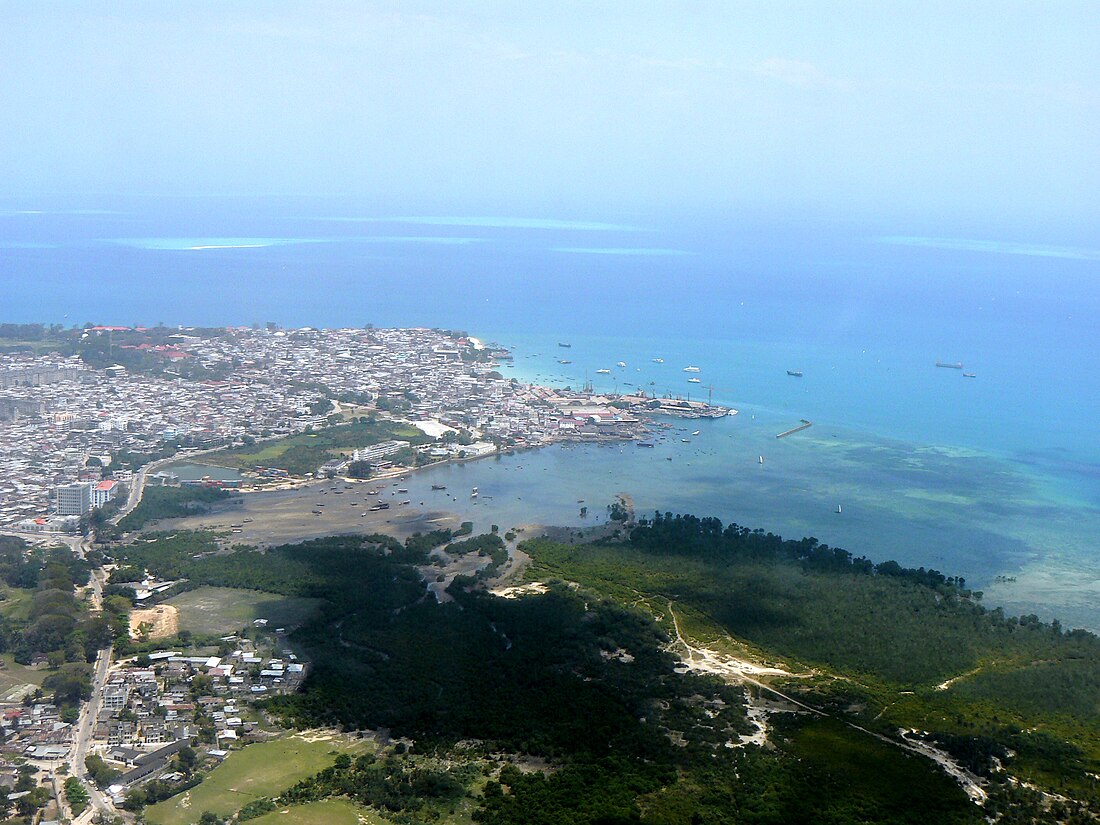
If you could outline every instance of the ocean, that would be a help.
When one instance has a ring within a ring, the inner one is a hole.
[[[489,491],[484,517],[504,526],[541,520],[582,525],[577,501],[584,498],[595,516],[615,492],[630,492],[640,510],[692,511],[792,535],[810,534],[858,554],[964,575],[991,604],[1100,629],[1100,447],[1094,424],[1100,409],[1100,256],[1097,238],[1010,238],[864,222],[666,215],[471,217],[332,201],[128,200],[86,197],[76,201],[0,202],[0,321],[217,325],[274,322],[289,326],[431,326],[460,329],[516,350],[507,374],[544,383],[709,397],[740,412],[722,421],[684,422],[656,447],[560,447],[440,470]],[[783,440],[773,437],[805,418],[814,426]],[[689,365],[699,367],[700,384],[687,383]],[[963,363],[963,370],[936,368],[935,362]]]

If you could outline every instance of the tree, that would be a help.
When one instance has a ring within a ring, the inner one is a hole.
[[[199,825],[224,825],[224,820],[214,813],[209,811],[204,811],[200,817],[199,821]]]
[[[351,462],[348,467],[347,474],[349,477],[359,479],[366,479],[370,477],[371,471],[370,463],[366,461],[361,460]]]

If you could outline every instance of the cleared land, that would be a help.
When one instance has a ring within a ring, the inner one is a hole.
[[[249,625],[254,619],[267,618],[272,626],[296,627],[307,620],[317,608],[320,600],[297,597],[287,597],[251,590],[216,587],[202,587],[171,598],[166,604],[178,610],[180,629],[200,634],[225,634]]]
[[[332,764],[338,753],[357,754],[371,749],[371,743],[334,733],[306,733],[248,746],[232,754],[196,788],[146,809],[147,820],[154,825],[194,825],[206,810],[224,817],[230,815],[257,798],[276,796],[300,780]],[[316,819],[292,820],[286,814],[276,821],[284,823],[343,821]]]
[[[154,640],[172,637],[179,631],[179,611],[174,605],[166,604],[149,608],[132,610],[130,616],[130,636],[135,639],[143,637]]]

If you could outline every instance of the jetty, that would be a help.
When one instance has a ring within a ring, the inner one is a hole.
[[[800,419],[801,424],[797,426],[777,434],[775,437],[779,439],[786,437],[806,429],[812,426],[812,422],[806,419]]]

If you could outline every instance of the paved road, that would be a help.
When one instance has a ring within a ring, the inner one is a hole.
[[[87,787],[91,803],[90,808],[115,816],[119,813],[106,796],[97,788],[87,774],[85,759],[91,747],[95,724],[103,701],[103,692],[106,682],[113,648],[107,648],[99,651],[93,670],[92,689],[92,696],[83,706],[74,733],[70,763],[72,771]]]

